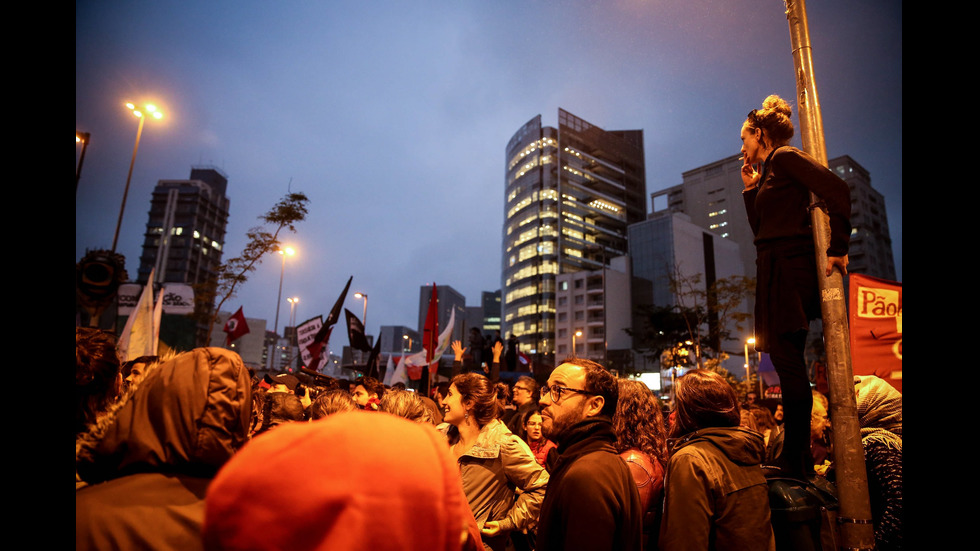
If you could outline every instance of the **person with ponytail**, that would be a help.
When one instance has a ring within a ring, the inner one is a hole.
[[[497,395],[494,385],[483,375],[473,372],[457,375],[452,379],[447,396],[444,401],[445,421],[439,428],[447,437],[453,457],[457,458],[463,489],[480,530],[484,549],[498,551],[505,549],[511,530],[525,531],[534,528],[546,490],[549,478],[548,472],[538,463],[526,443],[510,431],[497,417]],[[522,490],[519,495],[515,495],[515,488]]]
[[[829,216],[830,238],[827,250],[826,276],[831,276],[835,267],[846,275],[850,232],[850,193],[847,183],[808,154],[788,144],[794,133],[790,104],[778,96],[770,95],[764,101],[761,109],[752,109],[741,128],[743,197],[757,252],[757,280],[755,310],[755,349],[769,354],[780,380],[785,416],[785,437],[783,451],[775,465],[778,474],[799,478],[812,474],[813,462],[809,454],[809,428],[812,399],[804,352],[810,320],[820,317],[819,289],[815,248],[810,220],[810,208],[822,208]],[[811,204],[810,192],[819,198],[819,203]]]

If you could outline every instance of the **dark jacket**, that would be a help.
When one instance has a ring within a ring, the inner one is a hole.
[[[677,444],[668,463],[665,485],[665,503],[659,542],[660,550],[730,550],[734,551],[775,550],[775,543],[770,520],[768,486],[760,467],[764,452],[763,437],[757,432],[737,427],[702,429],[686,436]]]
[[[251,387],[249,375],[238,354],[221,348],[201,348],[187,352],[147,370],[146,376],[90,428],[76,439],[76,549],[201,549],[205,491],[214,473],[246,442],[251,406]]]
[[[574,551],[637,550],[641,548],[642,512],[638,490],[628,467],[612,446],[616,439],[610,418],[603,416],[588,418],[572,426],[558,445],[557,452],[549,455],[549,469],[551,476],[541,511],[536,547],[537,551],[560,550]]]

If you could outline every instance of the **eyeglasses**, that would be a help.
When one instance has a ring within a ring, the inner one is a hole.
[[[551,400],[556,403],[560,401],[563,392],[565,391],[578,393],[595,396],[600,394],[580,389],[576,389],[554,385],[550,386],[547,385],[541,388],[541,396],[544,397],[545,395],[550,393]]]
[[[530,392],[530,389],[526,387],[520,386],[516,386],[516,384],[513,388],[514,391],[520,390]]]

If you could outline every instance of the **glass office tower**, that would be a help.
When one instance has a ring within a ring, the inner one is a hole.
[[[512,333],[520,339],[520,350],[545,365],[555,365],[555,279],[557,274],[602,268],[613,258],[627,254],[627,225],[644,219],[646,211],[645,171],[642,130],[605,131],[560,108],[558,127],[544,127],[539,114],[521,127],[510,140],[506,148],[505,219],[503,231],[502,328],[505,337]]]

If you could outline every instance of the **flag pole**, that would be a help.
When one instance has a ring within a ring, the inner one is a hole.
[[[842,274],[838,269],[829,277],[825,276],[830,232],[828,216],[819,208],[811,208],[811,217],[816,255],[825,347],[827,352],[830,413],[833,427],[834,458],[840,509],[838,519],[843,549],[872,549],[875,543],[864,456],[854,390]],[[826,167],[827,159],[821,115],[814,76],[805,0],[785,0],[796,77],[797,97],[803,149]],[[811,193],[811,205],[819,200]]]

